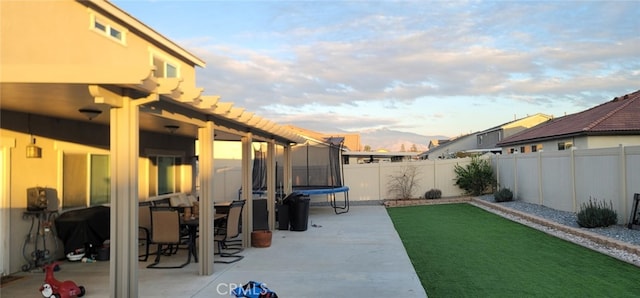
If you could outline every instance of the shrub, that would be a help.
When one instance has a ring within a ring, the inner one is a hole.
[[[479,158],[478,156],[473,156],[470,164],[465,167],[455,164],[454,171],[456,175],[455,184],[465,191],[467,194],[476,195],[480,195],[486,192],[488,188],[496,185],[491,166],[487,160]]]
[[[419,179],[417,178],[419,170],[416,166],[408,166],[403,168],[394,174],[389,176],[390,179],[388,183],[388,194],[392,197],[396,199],[409,199],[414,198],[413,195],[415,189],[418,183]]]
[[[577,215],[577,223],[582,227],[589,228],[602,227],[606,227],[617,223],[617,214],[615,210],[613,210],[613,206],[611,200],[608,206],[604,201],[600,202],[596,202],[590,198],[589,203],[582,203],[579,213]]]
[[[437,189],[431,189],[425,193],[425,199],[436,199],[441,198],[442,194],[441,190]]]
[[[508,188],[502,188],[495,193],[494,194],[494,198],[496,202],[501,202],[512,201],[513,199],[513,195],[512,191]]]

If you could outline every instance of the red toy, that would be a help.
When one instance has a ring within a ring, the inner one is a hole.
[[[43,296],[47,298],[51,297],[56,298],[68,298],[81,297],[85,295],[85,288],[82,286],[77,286],[75,282],[71,281],[61,281],[57,280],[54,276],[54,269],[58,266],[58,262],[54,262],[44,266],[45,274],[45,278],[44,283],[39,289]]]

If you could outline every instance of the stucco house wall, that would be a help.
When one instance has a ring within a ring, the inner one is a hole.
[[[195,82],[195,68],[181,60],[173,53],[158,43],[151,43],[134,32],[131,27],[76,1],[3,1],[0,12],[2,44],[0,42],[0,59],[3,63],[3,81],[56,83],[57,82],[98,82],[106,84],[129,83],[132,77],[139,80],[150,75],[154,54],[175,63],[184,82]],[[93,27],[96,20],[121,32],[122,40],[114,38],[108,34]],[[57,30],[48,30],[53,26]]]

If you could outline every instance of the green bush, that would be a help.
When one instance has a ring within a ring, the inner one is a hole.
[[[465,167],[455,164],[454,171],[456,175],[455,184],[462,189],[468,194],[475,195],[481,195],[488,191],[490,187],[492,187],[496,184],[491,165],[487,160],[479,158],[478,156],[473,156],[470,164]]]
[[[495,193],[494,194],[494,200],[497,202],[501,202],[512,201],[513,199],[513,195],[512,191],[508,188],[501,188],[500,190]]]
[[[608,206],[604,201],[600,202],[596,202],[590,198],[589,203],[582,203],[579,213],[577,215],[577,223],[582,227],[588,228],[605,227],[616,224],[617,222],[617,212],[613,208],[612,201]]]
[[[441,190],[437,189],[431,189],[425,193],[425,199],[436,199],[441,198],[442,194]]]

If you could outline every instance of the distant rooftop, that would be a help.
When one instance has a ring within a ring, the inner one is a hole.
[[[553,119],[509,137],[498,143],[499,146],[507,146],[528,141],[552,139],[582,135],[609,135],[632,134],[640,134],[640,90],[623,96],[617,97],[612,100],[584,111]]]

